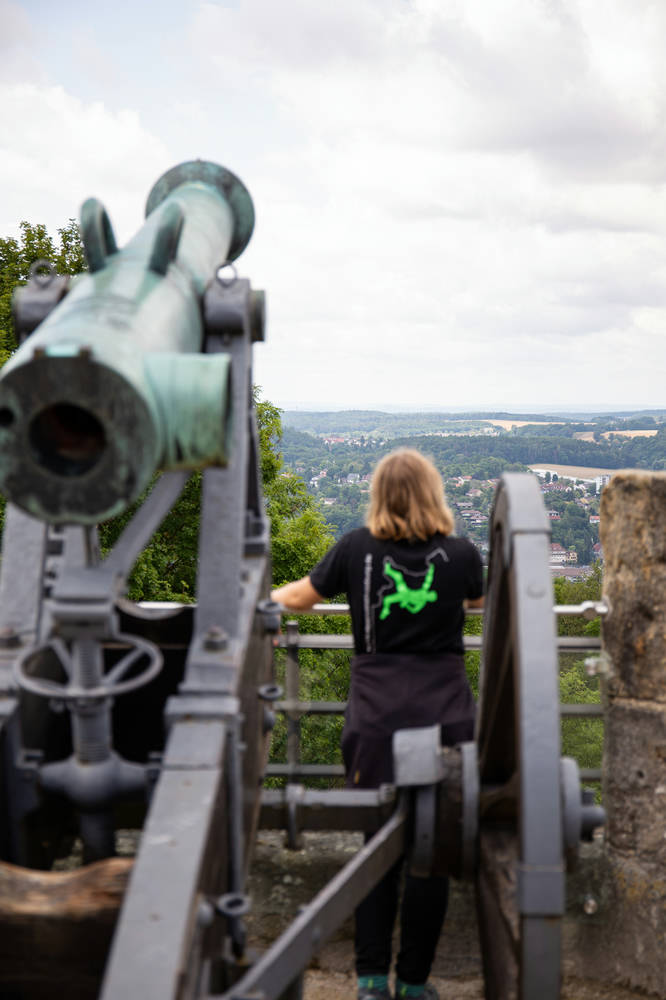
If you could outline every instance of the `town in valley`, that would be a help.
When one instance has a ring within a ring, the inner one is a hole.
[[[666,411],[593,414],[514,414],[390,413],[356,410],[324,412],[287,410],[282,414],[284,475],[301,476],[335,537],[363,523],[372,469],[382,455],[398,446],[416,447],[434,460],[444,479],[447,500],[455,516],[457,533],[471,538],[487,559],[489,522],[494,494],[500,475],[506,471],[529,471],[537,477],[552,532],[550,563],[554,576],[585,577],[604,559],[599,536],[599,508],[601,492],[615,470],[623,468],[666,469]]]

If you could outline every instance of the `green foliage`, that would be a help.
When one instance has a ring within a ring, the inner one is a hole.
[[[562,755],[575,758],[581,768],[600,768],[602,760],[604,727],[602,718],[573,718],[562,718]],[[570,668],[560,673],[560,697],[563,704],[600,704],[600,694],[597,681],[586,676],[584,662],[578,661]]]
[[[50,261],[61,274],[77,274],[87,269],[78,224],[72,218],[65,227],[58,230],[59,244],[55,243],[42,224],[33,225],[25,221],[20,224],[21,234],[19,238],[0,238],[0,366],[4,364],[16,347],[11,311],[11,299],[14,288],[27,282],[31,265],[38,260]]]
[[[66,226],[58,230],[59,244],[55,243],[42,224],[33,225],[25,221],[20,224],[20,238],[0,238],[0,368],[4,365],[17,347],[11,308],[12,295],[15,288],[27,282],[32,264],[39,260],[45,260],[53,264],[59,273],[75,275],[87,269],[79,228],[76,220],[70,219]],[[0,495],[0,535],[4,524],[5,498]]]
[[[256,386],[254,392],[261,456],[261,468],[268,515],[271,521],[271,547],[274,583],[278,585],[305,576],[323,556],[334,540],[331,532],[301,478],[283,470],[282,456],[278,450],[282,438],[281,411],[272,404],[260,398],[260,390]]]
[[[342,650],[316,650],[300,649],[299,654],[299,699],[306,701],[345,701],[348,696],[350,677],[350,652]],[[300,723],[301,761],[307,763],[342,764],[340,744],[344,719],[339,715],[319,716],[304,716]],[[345,634],[351,630],[350,616],[289,615],[297,620],[301,633]],[[272,736],[270,758],[272,763],[286,760],[287,727],[286,718],[279,716]],[[284,650],[278,650],[275,657],[276,681],[284,687],[286,682],[286,655]],[[331,786],[330,780],[314,780],[307,782],[311,787]],[[285,783],[282,779],[269,779],[266,785],[277,788]]]
[[[274,583],[278,584],[304,577],[323,556],[334,540],[322,517],[301,482],[289,479],[285,479],[282,495],[278,490],[267,492],[267,507],[271,522],[271,547]],[[285,499],[289,501],[289,513],[280,513]]]
[[[598,562],[593,565],[591,574],[585,578],[569,579],[557,577],[553,581],[554,597],[556,605],[565,605],[578,604],[588,601],[600,601],[602,594],[602,565]],[[598,636],[600,632],[600,617],[589,620],[576,616],[558,616],[558,634],[562,636]]]
[[[265,491],[273,483],[282,467],[282,459],[279,448],[282,437],[281,410],[268,401],[260,398],[260,387],[254,385],[252,390],[255,409],[260,450],[260,466],[262,479]]]
[[[191,602],[195,598],[201,480],[201,474],[195,472],[190,477],[178,501],[167,515],[148,545],[136,562],[128,582],[128,597],[133,600]],[[122,515],[100,526],[100,544],[104,555],[110,550],[125,527],[157,481],[156,475],[151,486],[133,506]]]
[[[467,676],[474,698],[478,700],[479,694],[479,684],[481,657],[480,651],[474,650],[466,650],[465,655],[465,667]],[[472,635],[481,636],[483,631],[483,615],[479,614],[470,614],[466,616],[463,629],[463,634],[468,636]]]

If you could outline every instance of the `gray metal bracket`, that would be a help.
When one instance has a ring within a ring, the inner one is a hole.
[[[223,1000],[246,1000],[250,997],[261,997],[265,1000],[278,1000],[288,986],[306,967],[312,956],[404,852],[407,808],[401,804],[391,818],[315,898],[238,983],[223,995]]]
[[[396,787],[422,786],[438,783],[444,778],[446,770],[441,751],[440,738],[440,725],[400,730],[393,733],[393,756],[395,781]]]

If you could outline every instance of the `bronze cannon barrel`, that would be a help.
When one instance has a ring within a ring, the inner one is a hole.
[[[226,463],[231,414],[230,363],[226,353],[204,354],[203,292],[222,264],[237,258],[249,241],[255,220],[250,195],[238,177],[216,164],[195,160],[173,168],[157,181],[148,198],[144,225],[122,250],[118,250],[106,211],[95,198],[82,206],[81,225],[89,272],[74,279],[70,291],[19,348],[0,374],[0,491],[33,516],[55,523],[95,523],[121,512],[141,494],[157,469],[192,468]],[[28,293],[26,288],[18,290],[18,301]]]

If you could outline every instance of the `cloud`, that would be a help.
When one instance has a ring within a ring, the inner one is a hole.
[[[35,41],[35,34],[30,19],[20,5],[9,0],[0,0],[0,24],[2,28],[0,35],[0,80],[10,80],[29,72],[37,80],[43,75],[38,61],[30,51]]]
[[[658,402],[663,394],[664,348],[656,333],[664,313],[665,133],[666,70],[660,46],[666,27],[666,7],[643,0],[612,0],[600,10],[597,0],[409,0],[340,0],[320,5],[304,0],[226,0],[222,3],[165,0],[159,37],[143,22],[129,47],[123,40],[135,22],[129,5],[121,4],[113,27],[92,5],[58,27],[67,45],[55,55],[18,4],[3,3],[14,19],[3,54],[13,58],[15,73],[0,84],[0,184],[13,195],[3,204],[2,230],[24,218],[61,226],[89,193],[104,199],[122,241],[140,225],[146,193],[157,177],[177,160],[200,156],[219,161],[241,176],[255,199],[258,227],[238,267],[268,293],[268,342],[258,348],[258,378],[275,401],[305,397],[356,405],[386,402],[389,394],[405,401],[465,405],[543,397],[544,404],[597,396]],[[21,69],[19,53],[38,66]]]
[[[12,196],[4,201],[0,219],[0,232],[16,232],[19,221],[44,222],[52,232],[78,213],[79,206],[90,194],[103,198],[121,239],[128,238],[142,223],[145,199],[152,184],[171,162],[164,143],[144,128],[137,113],[131,110],[112,111],[101,102],[87,102],[74,97],[59,86],[46,86],[27,83],[1,83],[0,88],[0,186]]]

